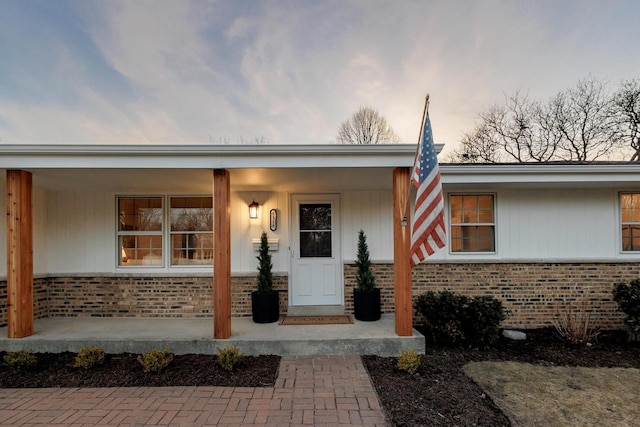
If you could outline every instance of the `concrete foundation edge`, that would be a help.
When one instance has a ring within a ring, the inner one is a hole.
[[[0,351],[13,351],[25,349],[37,353],[43,353],[76,352],[84,346],[98,346],[103,348],[106,353],[143,353],[156,348],[166,348],[174,354],[217,354],[219,350],[230,345],[235,345],[246,355],[254,356],[263,355],[298,356],[329,355],[342,355],[351,354],[384,356],[389,357],[398,356],[401,350],[413,350],[420,354],[425,354],[425,341],[422,335],[414,331],[414,335],[410,337],[396,337],[371,340],[367,338],[357,339],[338,339],[273,341],[239,340],[230,339],[224,340],[203,340],[183,341],[149,340],[132,341],[112,340],[33,340],[26,339],[6,340],[0,341]]]

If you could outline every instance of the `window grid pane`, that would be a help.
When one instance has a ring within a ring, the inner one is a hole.
[[[120,266],[162,266],[162,235],[148,235],[141,234],[137,235],[125,235],[119,237],[119,250]]]
[[[119,231],[162,231],[162,199],[157,197],[152,198],[121,198],[118,200],[119,222]]]
[[[212,197],[173,197],[171,200],[171,231],[213,231],[213,220]]]
[[[172,242],[172,265],[212,265],[213,255],[213,237],[212,233],[206,232],[201,232],[197,233],[173,233],[171,238]]]
[[[213,204],[212,197],[187,197],[172,197],[170,203],[171,233],[171,265],[213,265]]]
[[[450,226],[451,252],[495,252],[495,234],[494,199],[494,195],[450,195]]]
[[[620,198],[621,226],[621,237],[622,251],[635,252],[640,250],[640,193],[621,193]]]
[[[122,267],[139,266],[154,266],[159,267],[163,266],[163,197],[119,197],[117,201],[118,209],[118,266]]]

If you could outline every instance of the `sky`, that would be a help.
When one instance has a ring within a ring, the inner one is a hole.
[[[542,100],[590,75],[617,85],[622,79],[640,78],[640,0],[564,0],[408,1],[347,0],[237,1],[0,0],[0,143],[115,144],[198,144],[250,142],[258,138],[273,144],[322,144],[335,142],[339,125],[361,106],[377,108],[405,143],[417,143],[425,96],[430,95],[429,112],[435,140],[450,151],[474,125],[479,113],[518,90]]]

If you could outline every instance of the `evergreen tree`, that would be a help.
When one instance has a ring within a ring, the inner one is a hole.
[[[269,247],[268,242],[267,235],[264,231],[261,236],[261,241],[258,258],[259,263],[257,280],[258,284],[258,292],[265,293],[269,293],[273,292],[272,286],[273,282],[272,277],[272,266],[271,256],[268,252]]]
[[[371,269],[371,264],[368,246],[366,240],[366,236],[362,230],[359,230],[358,244],[356,265],[358,269],[356,278],[358,290],[367,292],[372,291],[375,287],[375,277]]]

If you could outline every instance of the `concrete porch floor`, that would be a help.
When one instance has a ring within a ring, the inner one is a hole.
[[[246,355],[262,355],[271,354],[287,356],[340,355],[351,354],[389,356],[398,356],[401,350],[410,349],[423,354],[425,349],[424,337],[414,329],[411,337],[398,337],[395,332],[393,314],[386,314],[377,322],[362,322],[355,320],[353,325],[302,325],[256,324],[249,318],[232,318],[232,336],[225,340],[213,340],[213,319],[126,318],[56,317],[35,320],[34,335],[19,339],[7,339],[7,326],[0,328],[0,351],[11,351],[25,349],[35,352],[77,352],[82,346],[101,346],[106,353],[118,353],[122,352],[141,353],[166,346],[174,354],[216,354],[220,348],[234,344]]]

